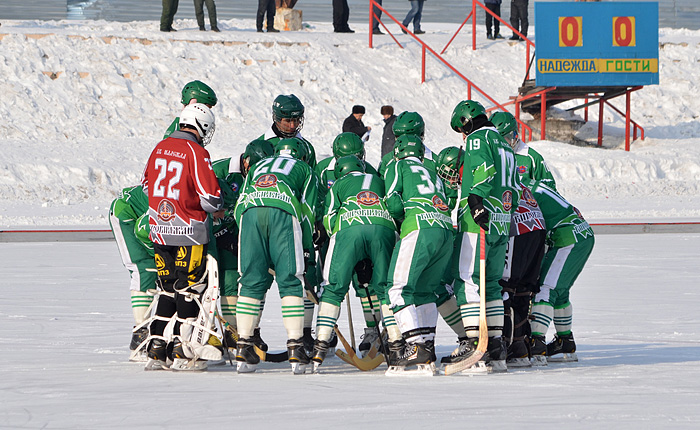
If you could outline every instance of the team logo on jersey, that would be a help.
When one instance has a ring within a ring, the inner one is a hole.
[[[183,246],[180,246],[177,251],[176,258],[178,260],[182,260],[186,258],[187,256],[187,248]]]
[[[155,261],[156,269],[159,271],[165,268],[165,263],[163,257],[159,254],[155,254]]]
[[[164,222],[168,222],[175,218],[176,214],[176,210],[174,204],[166,199],[162,199],[158,205],[158,218]]]
[[[521,175],[524,175],[527,171],[527,166],[523,165],[517,167],[517,173]]]
[[[330,189],[334,183],[336,181],[332,180],[327,180],[327,185],[328,189]]]
[[[275,186],[277,183],[277,177],[273,174],[266,174],[261,176],[256,180],[255,185],[257,187],[262,188],[266,188]]]
[[[538,204],[529,188],[528,188],[524,186],[522,188],[522,199],[530,206],[535,208],[538,207]]]
[[[375,193],[371,191],[362,191],[356,195],[357,202],[362,205],[367,206],[371,206],[379,203],[379,196]]]
[[[502,198],[502,202],[504,211],[509,212],[512,208],[512,193],[509,189],[503,193]]]
[[[230,185],[233,192],[237,192],[239,188],[239,184],[235,182]]]
[[[432,199],[433,206],[442,211],[448,211],[449,207],[444,203],[440,197],[436,195]]]

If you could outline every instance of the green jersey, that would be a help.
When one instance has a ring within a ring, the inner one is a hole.
[[[385,177],[385,174],[387,170],[394,161],[393,151],[384,155],[381,160],[378,170],[378,172],[381,177]],[[437,172],[437,167],[434,158],[434,153],[425,146],[425,152],[423,161],[423,165],[429,170],[433,172]]]
[[[556,184],[553,176],[546,164],[542,156],[536,151],[520,140],[514,151],[517,166],[516,170],[521,182],[525,182],[529,180],[535,180],[540,181],[545,185],[556,190]]]
[[[548,234],[547,238],[550,245],[554,247],[563,247],[571,245],[589,237],[594,237],[593,230],[578,210],[565,199],[555,190],[547,186],[541,181],[529,181],[524,184],[529,187],[535,200],[541,211],[544,217]]]
[[[385,191],[384,181],[376,175],[369,173],[351,172],[333,184],[326,199],[325,207],[324,226],[330,234],[335,234],[340,230],[355,226],[370,225],[383,225],[395,231],[395,224],[387,209],[384,199]]]
[[[315,170],[321,182],[322,186],[327,190],[331,188],[336,180],[334,171],[337,159],[334,157],[328,157],[321,161],[316,165]],[[379,177],[378,173],[374,167],[366,161],[362,160],[365,167],[365,172]]]
[[[466,148],[464,161],[458,222],[460,231],[478,233],[480,228],[473,220],[467,201],[468,195],[473,194],[483,197],[483,205],[489,212],[489,229],[487,233],[508,236],[510,227],[511,214],[519,199],[519,195],[515,170],[515,157],[511,147],[507,144],[494,127],[484,127],[468,135],[465,141]]]
[[[308,159],[308,164],[312,169],[316,167],[316,156],[315,149],[311,143],[307,140],[298,132],[295,137],[300,139],[305,145],[306,152],[309,154]],[[282,139],[275,134],[272,128],[271,128],[257,139],[262,140],[266,140],[270,142],[273,147]]]
[[[139,184],[138,186],[128,187],[123,189],[112,203],[110,210],[111,213],[122,221],[127,222],[133,222],[146,212],[147,214],[149,207],[148,197],[143,191],[143,187]]]
[[[244,181],[243,175],[240,171],[240,159],[232,158],[226,158],[213,161],[212,166],[215,174],[219,180],[219,184],[224,202],[225,215],[222,219],[213,221],[213,231],[215,235],[225,229],[233,232],[237,232],[237,228],[235,221],[234,210],[242,188]]]
[[[149,238],[150,230],[148,210],[149,206],[148,197],[143,191],[142,185],[124,188],[113,202],[110,208],[110,212],[121,221],[125,223],[134,223],[134,234],[141,244],[152,254],[153,252],[153,243]]]
[[[282,210],[294,216],[300,223],[302,228],[304,250],[313,248],[312,235],[318,199],[318,180],[309,166],[300,160],[286,156],[273,156],[261,160],[249,171],[243,186],[235,211],[236,222],[240,225],[241,217],[246,210],[252,207],[274,207]]]
[[[179,130],[179,117],[176,117],[166,131],[163,137],[163,140],[167,138],[175,131]]]
[[[453,227],[449,208],[446,203],[443,184],[435,172],[428,170],[416,157],[409,157],[391,164],[390,168],[386,172],[385,183],[387,208],[392,217],[401,222],[401,239],[411,232],[423,228],[438,227],[452,231]]]

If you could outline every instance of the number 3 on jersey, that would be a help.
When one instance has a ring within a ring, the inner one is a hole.
[[[180,191],[177,187],[180,181],[183,169],[183,164],[178,161],[172,160],[169,162],[165,159],[161,158],[157,158],[154,163],[155,168],[158,172],[158,176],[155,182],[153,194],[154,197],[166,197],[166,185],[163,183],[169,172],[173,172],[167,184],[167,198],[179,200]]]

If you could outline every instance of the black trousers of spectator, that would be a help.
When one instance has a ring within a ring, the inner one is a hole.
[[[500,22],[487,12],[484,14],[486,15],[485,20],[487,32],[488,36],[492,34],[492,22],[495,30],[493,34],[494,36],[499,34]],[[493,3],[485,3],[485,6],[490,10],[496,15],[500,17],[500,5]]]
[[[347,30],[349,28],[348,24],[349,16],[349,8],[347,0],[333,0],[332,4],[333,10],[333,24],[335,32]]]
[[[528,28],[529,24],[528,19],[528,0],[512,0],[511,5],[511,16],[510,18],[511,26],[517,30],[525,36],[527,36]],[[513,36],[517,36],[515,33]]]
[[[275,0],[258,0],[258,6],[256,24],[257,30],[262,30],[265,18],[265,14],[267,14],[267,29],[269,30],[274,28],[274,18],[276,10],[276,5]]]

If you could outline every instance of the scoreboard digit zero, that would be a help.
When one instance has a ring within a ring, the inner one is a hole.
[[[536,86],[630,86],[658,84],[658,2],[618,2],[614,3],[584,2],[536,2],[535,6]]]

